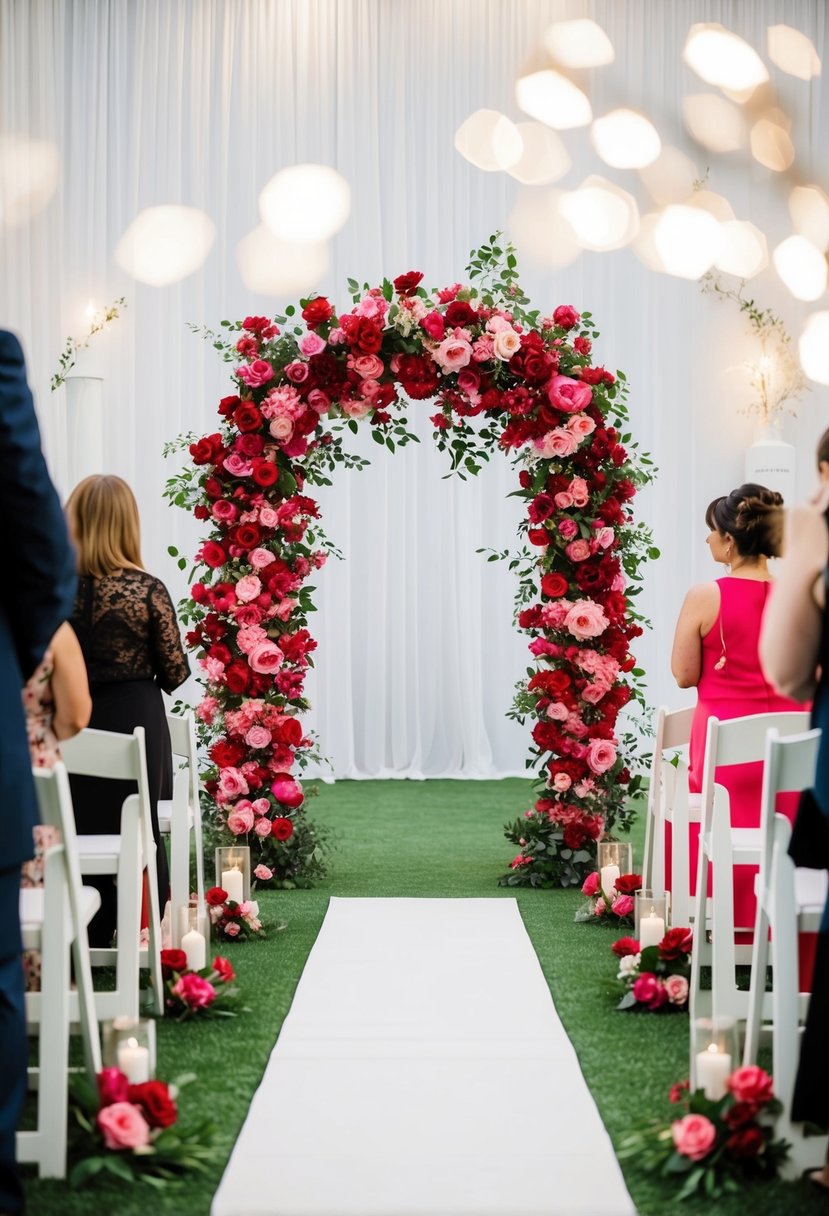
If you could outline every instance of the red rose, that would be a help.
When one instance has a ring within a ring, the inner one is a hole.
[[[642,879],[640,875],[634,874],[625,874],[616,879],[614,884],[618,894],[623,895],[632,895],[642,888]]]
[[[692,932],[689,928],[675,927],[668,930],[658,946],[659,954],[661,958],[667,961],[674,960],[691,953],[693,942]]]
[[[201,548],[200,555],[201,561],[206,565],[212,568],[218,568],[225,564],[227,559],[227,555],[223,547],[215,541],[206,541]]]
[[[240,695],[245,692],[250,683],[251,673],[247,663],[241,659],[234,659],[225,669],[223,676],[223,681],[230,692],[236,695]]]
[[[747,1102],[736,1102],[733,1106],[724,1113],[724,1120],[730,1129],[736,1130],[745,1126],[754,1120],[758,1112],[758,1108],[756,1104]]]
[[[556,599],[565,595],[568,589],[568,581],[564,576],[558,573],[548,573],[541,578],[541,591],[547,598]]]
[[[246,401],[237,407],[233,415],[233,422],[240,431],[245,432],[256,431],[261,427],[263,419],[259,410],[252,402]]]
[[[530,528],[527,534],[529,542],[535,546],[540,547],[545,547],[549,545],[552,539],[550,534],[545,528]]]
[[[382,331],[379,325],[370,318],[356,318],[357,323],[347,331],[347,338],[351,346],[364,354],[375,354],[380,350],[382,343]]]
[[[750,1125],[735,1132],[727,1138],[725,1146],[728,1155],[737,1159],[750,1159],[758,1156],[764,1147],[765,1139],[763,1132],[757,1125]]]
[[[553,320],[557,326],[566,330],[570,330],[577,325],[580,319],[580,314],[570,305],[561,305],[556,308],[553,314]]]
[[[640,953],[640,943],[631,937],[623,937],[615,942],[611,947],[612,952],[619,958],[635,955]]]
[[[102,1069],[97,1076],[97,1083],[100,1103],[102,1107],[116,1103],[126,1101],[129,1083],[125,1075],[118,1068],[111,1067]]]
[[[473,323],[478,320],[478,314],[467,301],[456,300],[449,304],[444,315],[446,323],[449,327],[461,327]]]
[[[314,329],[318,326],[327,322],[333,317],[334,310],[327,298],[321,296],[310,299],[302,310],[301,315],[309,329]]]
[[[243,549],[248,550],[257,547],[261,539],[262,534],[261,529],[258,524],[252,523],[240,524],[231,531],[230,535],[233,542]]]
[[[399,295],[407,297],[413,296],[416,292],[417,288],[423,277],[422,272],[411,271],[407,273],[399,276],[393,280],[393,284],[396,291]]]
[[[198,466],[214,462],[217,456],[223,449],[221,437],[218,433],[213,435],[204,437],[189,446],[189,451],[194,463]]]
[[[226,418],[231,415],[238,404],[240,403],[241,399],[238,395],[233,395],[221,399],[218,407],[218,411],[220,415]]]
[[[174,972],[182,972],[188,969],[187,957],[185,951],[178,949],[163,949],[160,953],[161,964],[164,975],[168,978]]]
[[[221,907],[227,900],[228,894],[222,887],[214,886],[207,891],[205,895],[205,899],[208,904],[212,906]]]
[[[272,822],[271,829],[271,833],[274,838],[280,841],[287,841],[293,835],[294,829],[293,821],[286,817],[276,817]]]
[[[532,523],[540,523],[550,518],[555,509],[555,504],[551,496],[542,492],[535,497],[530,504],[528,510],[528,517]]]
[[[242,762],[247,753],[246,747],[241,742],[220,739],[209,749],[209,755],[218,768],[237,767]]]
[[[129,1086],[128,1101],[140,1107],[147,1122],[151,1127],[166,1128],[175,1123],[177,1118],[177,1107],[171,1096],[167,1084],[157,1080],[152,1080],[141,1084]]]
[[[727,1087],[738,1102],[749,1102],[759,1106],[765,1104],[773,1098],[773,1080],[761,1067],[754,1065],[750,1065],[739,1068],[732,1073],[727,1082]]]
[[[233,968],[228,959],[217,956],[213,961],[213,969],[224,984],[232,983],[235,978],[235,973]]]
[[[279,475],[279,471],[273,462],[264,458],[254,459],[252,471],[253,480],[259,485],[264,487],[272,485],[277,481]]]

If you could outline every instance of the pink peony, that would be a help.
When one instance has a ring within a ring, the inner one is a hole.
[[[671,1004],[679,1006],[683,1005],[687,1002],[689,990],[688,980],[684,977],[679,975],[673,975],[667,977],[664,981],[664,987],[668,1000]]]
[[[188,972],[181,976],[171,990],[173,994],[192,1009],[204,1008],[210,1005],[216,997],[216,991],[212,984],[194,972]]]
[[[596,637],[603,633],[608,626],[609,622],[601,606],[588,599],[582,599],[574,602],[567,614],[564,622],[565,626],[572,635],[580,640]]]
[[[714,1124],[703,1115],[690,1114],[672,1124],[672,1136],[677,1152],[693,1161],[700,1161],[708,1155],[716,1141],[716,1130]]]
[[[582,382],[563,375],[556,375],[550,381],[548,387],[548,395],[551,403],[554,407],[569,413],[575,413],[583,410],[590,404],[593,394],[591,388]]]
[[[238,808],[231,811],[227,818],[227,826],[230,832],[237,836],[248,833],[254,826],[254,816],[252,808],[249,806],[240,810]]]
[[[594,871],[587,876],[581,888],[583,894],[589,898],[594,896],[598,893],[600,881],[599,874]]]
[[[138,1107],[126,1101],[119,1101],[105,1107],[98,1112],[97,1124],[103,1135],[106,1148],[115,1151],[126,1149],[132,1150],[147,1146],[150,1141],[150,1127]]]
[[[591,771],[598,775],[606,772],[615,765],[617,754],[616,747],[611,741],[602,739],[594,739],[588,746],[587,761]]]
[[[258,644],[251,652],[249,656],[249,665],[253,671],[265,674],[272,674],[282,665],[283,657],[281,650],[269,639]]]
[[[276,774],[270,790],[279,803],[293,809],[299,807],[305,799],[301,787],[297,781],[287,773],[281,772]]]

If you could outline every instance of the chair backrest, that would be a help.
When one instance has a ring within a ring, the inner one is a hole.
[[[673,711],[669,711],[664,705],[657,710],[654,726],[654,743],[648,795],[648,806],[650,810],[656,807],[657,801],[668,780],[671,790],[673,787],[672,775],[668,770],[669,761],[665,755],[665,751],[675,751],[689,744],[694,707]]]
[[[768,730],[775,730],[781,738],[804,733],[808,730],[810,714],[805,711],[756,714],[723,721],[713,716],[708,720],[701,796],[703,811],[702,818],[706,830],[710,827],[717,767],[762,762],[766,754],[766,738]]]
[[[61,753],[67,772],[74,775],[92,776],[108,779],[133,780],[138,781],[140,794],[145,795],[147,790],[145,740],[144,727],[136,727],[132,734],[123,734],[86,728],[72,738],[61,743]]]
[[[761,873],[771,858],[775,832],[775,813],[777,797],[780,793],[800,792],[812,785],[814,781],[821,730],[816,729],[782,738],[778,729],[771,728],[767,734],[761,805],[762,860]]]
[[[197,749],[194,717],[191,711],[183,715],[167,714],[167,722],[173,754],[187,761],[188,769],[188,800],[195,814],[199,814],[199,796],[200,790]]]
[[[78,854],[74,814],[69,783],[65,766],[62,762],[57,762],[52,769],[33,769],[40,822],[59,831],[64,850],[70,904],[76,925],[80,924],[80,910],[79,895],[82,883]]]

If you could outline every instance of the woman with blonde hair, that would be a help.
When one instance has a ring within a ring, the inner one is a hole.
[[[144,726],[153,829],[156,845],[159,894],[163,905],[169,885],[166,853],[158,830],[157,801],[172,795],[172,756],[162,692],[172,693],[190,675],[172,602],[164,584],[143,569],[140,548],[140,524],[137,504],[129,485],[116,475],[93,475],[78,483],[67,502],[68,523],[77,551],[79,582],[72,620],[86,662],[92,699],[91,728],[130,734],[137,726]],[[130,783],[73,776],[72,791],[79,834],[110,834],[118,829],[122,802],[134,788]],[[101,882],[102,907],[90,926],[90,945],[108,945],[115,930],[117,906],[113,884]]]

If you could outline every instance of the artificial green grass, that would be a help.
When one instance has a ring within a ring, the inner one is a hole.
[[[670,1084],[687,1075],[687,1016],[617,1013],[611,944],[620,934],[610,926],[574,923],[573,915],[582,898],[578,892],[504,889],[495,884],[512,856],[512,847],[502,836],[502,825],[528,805],[527,784],[519,779],[495,782],[411,781],[342,782],[320,788],[320,796],[310,804],[310,814],[331,828],[335,844],[329,877],[312,891],[264,892],[259,898],[266,923],[288,922],[286,928],[262,941],[228,945],[222,952],[232,960],[251,1012],[234,1019],[178,1024],[163,1020],[158,1027],[159,1073],[165,1080],[192,1070],[199,1078],[181,1093],[182,1118],[210,1113],[217,1127],[215,1158],[208,1172],[156,1193],[145,1185],[125,1186],[103,1182],[77,1193],[62,1182],[37,1181],[27,1169],[29,1210],[34,1216],[143,1216],[147,1211],[178,1216],[205,1216],[324,916],[329,896],[515,897],[563,1021],[577,1051],[584,1075],[612,1138],[618,1143],[642,1118],[670,1118],[674,1111],[665,1098]],[[749,1197],[730,1197],[715,1204],[718,1216],[737,1216],[750,1201],[753,1216],[807,1215],[825,1211],[826,1199],[804,1184],[777,1183],[753,1187]],[[711,1210],[710,1202],[676,1203],[674,1185],[641,1172],[633,1162],[625,1164],[626,1181],[641,1216],[667,1216]],[[548,1170],[543,1146],[527,1128],[527,1155],[515,1168]],[[641,858],[642,823],[632,833],[636,858]],[[284,1094],[285,1119],[290,1119],[291,1094]],[[532,1085],[532,1074],[515,1079],[518,1085]],[[278,1195],[279,1179],[275,1174],[270,1183]]]

